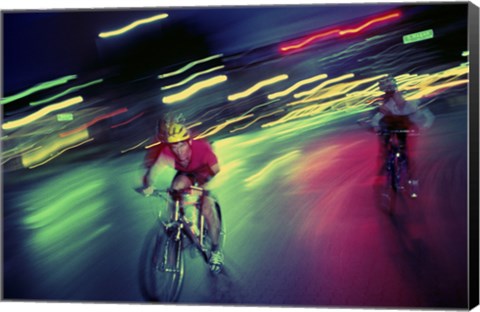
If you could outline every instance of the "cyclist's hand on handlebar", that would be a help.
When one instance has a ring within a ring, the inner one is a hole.
[[[154,190],[155,190],[153,186],[149,186],[149,187],[143,189],[143,191],[142,191],[145,196],[149,196],[153,194]]]

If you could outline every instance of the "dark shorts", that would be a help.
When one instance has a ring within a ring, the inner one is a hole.
[[[382,129],[391,130],[407,130],[413,127],[414,125],[408,116],[385,116],[380,120],[380,125]]]
[[[193,185],[197,182],[198,182],[194,174],[186,172],[179,171],[178,170],[173,179],[174,180],[179,176],[183,176],[187,177],[190,180],[191,184],[192,185]]]

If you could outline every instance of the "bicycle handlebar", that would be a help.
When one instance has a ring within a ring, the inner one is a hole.
[[[376,133],[380,134],[387,133],[398,133],[415,134],[419,134],[419,131],[417,130],[409,129],[393,130],[381,129]]]
[[[171,188],[165,189],[154,189],[151,195],[153,195],[159,197],[164,197],[165,193],[174,198],[177,196],[180,196],[188,194],[190,194],[191,190],[198,191],[202,193],[202,195],[208,195],[209,191],[201,187],[195,186],[190,186],[190,187],[180,190],[175,190]]]

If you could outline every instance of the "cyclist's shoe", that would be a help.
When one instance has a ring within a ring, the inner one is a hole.
[[[418,180],[414,179],[412,179],[408,181],[410,188],[410,194],[411,198],[417,198],[418,196]]]
[[[217,274],[221,272],[223,267],[224,257],[222,251],[218,250],[214,252],[212,252],[209,262],[211,272]]]

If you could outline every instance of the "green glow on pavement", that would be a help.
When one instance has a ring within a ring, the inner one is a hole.
[[[280,165],[293,160],[299,157],[301,153],[298,149],[287,154],[275,159],[269,163],[257,173],[245,179],[248,187],[253,187],[260,183],[274,173],[273,169],[274,169]]]

